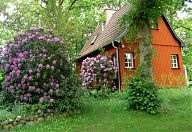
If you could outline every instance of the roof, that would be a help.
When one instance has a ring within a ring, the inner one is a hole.
[[[79,58],[81,58],[97,50],[101,47],[103,47],[109,44],[120,35],[124,32],[125,28],[126,27],[120,27],[116,24],[120,17],[122,17],[126,12],[130,10],[130,6],[126,5],[124,6],[113,14],[111,18],[107,24],[107,25],[104,26],[104,30],[102,32],[102,24],[96,27],[95,31],[93,32],[91,36],[86,43],[83,48],[81,52],[80,53]],[[93,45],[92,43],[91,45],[92,41],[96,35],[98,35]]]
[[[95,29],[91,36],[85,44],[80,53],[78,59],[85,57],[90,54],[98,50],[99,48],[104,47],[112,43],[112,41],[116,39],[116,38],[120,36],[123,37],[124,34],[125,36],[125,31],[126,27],[124,26],[120,27],[117,22],[122,16],[130,10],[130,6],[128,5],[126,5],[124,6],[113,14],[111,18],[107,24],[106,26],[105,24],[103,31],[102,30],[102,24],[98,25]],[[185,46],[184,42],[178,37],[177,36],[167,18],[163,15],[164,21],[165,19],[166,24],[170,30],[173,35],[179,43],[181,47]]]

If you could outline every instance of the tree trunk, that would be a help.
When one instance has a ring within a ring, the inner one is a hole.
[[[141,76],[145,78],[150,81],[154,80],[153,79],[152,61],[152,47],[151,43],[152,45],[151,38],[151,29],[149,23],[145,22],[140,22],[138,23],[139,31],[139,56],[141,69],[140,69],[142,73]]]

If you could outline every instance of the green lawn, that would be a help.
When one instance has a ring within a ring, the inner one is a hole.
[[[121,100],[116,98],[103,100],[94,99],[85,101],[82,107],[82,113],[74,116],[61,118],[53,119],[39,123],[35,123],[31,125],[27,125],[22,127],[17,127],[8,131],[19,132],[191,132],[192,130],[192,89],[187,88],[183,89],[170,89],[160,90],[160,95],[164,100],[164,104],[163,104],[165,108],[163,113],[156,115],[151,115],[143,112],[135,111],[124,111],[124,102]]]

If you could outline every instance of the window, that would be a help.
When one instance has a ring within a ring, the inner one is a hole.
[[[91,45],[93,45],[97,38],[99,34],[95,35],[92,41],[91,40]]]
[[[156,20],[151,20],[151,28],[156,29],[158,29],[159,28],[158,21]]]
[[[178,63],[178,55],[176,54],[172,54],[171,57],[172,64],[172,68],[179,68]]]
[[[117,54],[113,55],[113,60],[115,69],[119,68],[116,66],[118,65],[117,62],[117,55],[115,55]]]
[[[117,81],[118,77],[118,65],[117,54],[114,54],[113,57],[114,66],[115,70],[115,84],[118,85],[118,79]]]
[[[125,60],[125,68],[134,68],[133,59],[133,53],[126,53],[124,54]]]

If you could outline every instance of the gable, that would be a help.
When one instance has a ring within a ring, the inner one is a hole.
[[[185,45],[183,41],[179,38],[177,36],[172,27],[167,18],[163,15],[163,16],[159,18],[158,22],[159,28],[157,29],[153,29],[152,32],[153,37],[152,42],[153,44],[160,45],[178,46],[183,47]]]

